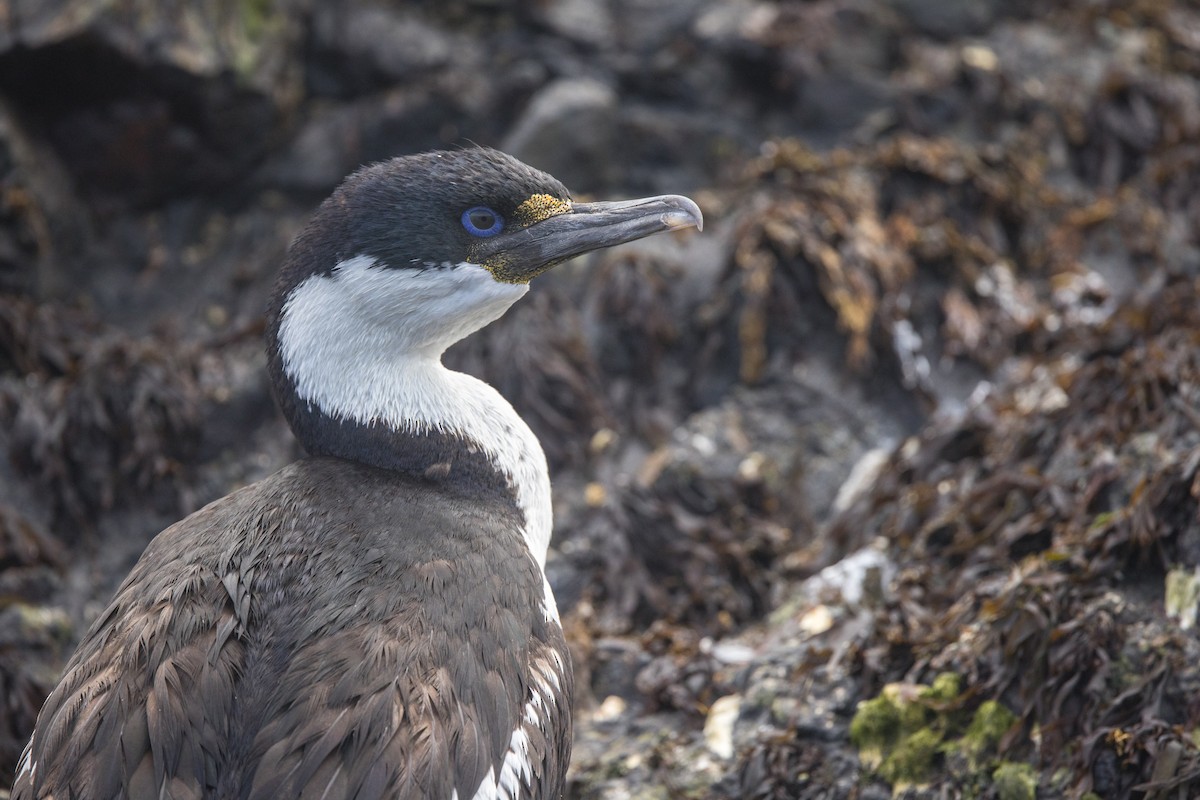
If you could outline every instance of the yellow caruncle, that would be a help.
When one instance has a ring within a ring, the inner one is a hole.
[[[515,221],[522,226],[527,226],[544,220],[550,217],[569,212],[572,207],[571,201],[560,198],[547,194],[534,194],[518,206],[515,213]]]

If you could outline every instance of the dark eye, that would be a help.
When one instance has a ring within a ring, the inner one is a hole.
[[[498,213],[487,207],[477,206],[464,211],[461,217],[461,221],[464,227],[470,234],[480,237],[489,237],[495,235],[501,231],[504,223],[502,218]]]

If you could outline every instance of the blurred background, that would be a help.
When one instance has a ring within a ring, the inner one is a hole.
[[[578,199],[688,193],[705,209],[705,231],[647,240],[553,270],[502,321],[450,351],[448,363],[492,381],[532,425],[551,459],[557,524],[548,567],[575,656],[579,693],[570,798],[1192,797],[1200,793],[1200,515],[1200,191],[1200,4],[1178,0],[472,0],[320,3],[315,0],[9,0],[0,6],[0,780],[6,787],[41,703],[77,640],[153,535],[185,514],[301,455],[269,397],[261,339],[263,306],[286,246],[312,209],[357,165],[405,153],[477,143],[501,148],[565,181]]]

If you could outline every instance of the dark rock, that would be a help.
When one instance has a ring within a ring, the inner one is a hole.
[[[13,770],[45,696],[53,686],[75,636],[75,632],[67,614],[53,604],[63,591],[62,573],[68,560],[65,548],[33,522],[9,506],[0,504],[0,690],[5,700],[0,706],[0,781],[8,784],[13,779]]]
[[[596,642],[590,654],[592,664],[590,689],[592,696],[601,701],[614,696],[620,698],[629,706],[641,705],[644,701],[645,690],[640,685],[644,671],[649,667],[652,658],[637,641],[612,638],[605,638]]]
[[[65,611],[54,606],[28,605],[18,602],[0,604],[0,692],[6,701],[0,707],[0,781],[9,786],[15,775],[15,768],[45,697],[53,688],[78,634]]]
[[[446,68],[453,60],[455,69],[469,69],[482,67],[481,52],[467,38],[455,34],[412,9],[400,9],[373,3],[351,3],[347,4],[316,4],[312,13],[306,80],[311,94],[341,97],[354,97],[405,82],[413,83],[433,71]]]
[[[681,49],[685,52],[687,40],[694,35],[693,27],[698,17],[707,8],[728,5],[727,0],[715,3],[710,0],[682,0],[670,3],[662,3],[655,0],[614,0],[610,5],[612,9],[611,13],[617,32],[615,42],[619,43],[621,50],[636,55],[643,63]]]
[[[944,2],[940,0],[888,0],[889,5],[899,11],[909,23],[922,33],[942,38],[976,35],[986,30],[995,20],[1006,4],[997,0],[960,0],[956,2]]]
[[[7,103],[0,99],[0,188],[4,201],[0,206],[0,292],[40,297],[56,296],[66,290],[70,282],[63,265],[82,253],[91,241],[91,228],[85,209],[74,193],[74,187],[52,150],[42,141],[31,135]]]
[[[578,187],[577,191],[587,192],[608,186],[614,176],[616,164],[612,163],[613,153],[620,149],[615,147],[617,96],[613,88],[597,79],[573,78],[550,83],[535,95],[504,141],[503,148],[533,165],[560,177],[568,185]]]
[[[155,205],[173,194],[225,187],[264,155],[284,114],[297,101],[298,77],[292,53],[298,42],[295,17],[284,4],[259,6],[204,3],[166,15],[152,2],[104,6],[73,0],[23,5],[13,13],[7,46],[0,49],[0,90],[35,130],[51,142],[80,189],[114,207]]]

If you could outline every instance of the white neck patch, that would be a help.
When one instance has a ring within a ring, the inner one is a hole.
[[[339,263],[330,275],[313,275],[294,288],[283,306],[278,337],[284,371],[293,382],[298,396],[335,418],[366,424],[374,422],[407,432],[437,431],[457,435],[477,444],[511,478],[526,521],[525,539],[534,557],[543,568],[552,526],[549,478],[544,453],[531,430],[495,388],[473,377],[449,370],[440,361],[447,347],[496,319],[529,290],[527,285],[499,283],[481,266],[468,263],[423,269],[377,269],[374,258],[358,256]]]

